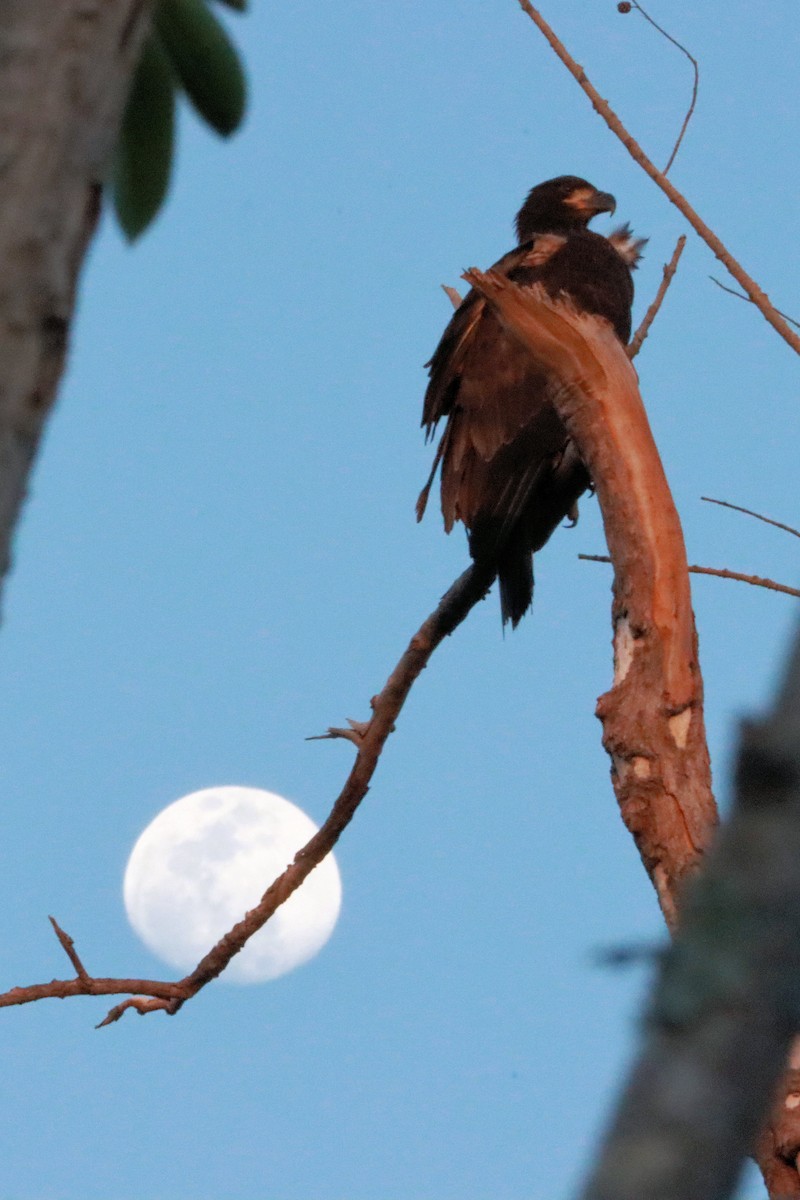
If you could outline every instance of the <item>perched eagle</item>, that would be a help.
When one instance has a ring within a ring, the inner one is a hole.
[[[472,289],[458,307],[429,363],[430,380],[425,396],[422,423],[430,438],[439,419],[448,418],[430,477],[417,502],[417,518],[422,518],[437,466],[441,461],[441,501],[446,532],[460,519],[467,528],[472,560],[495,568],[499,577],[502,619],[516,625],[532,603],[534,555],[566,517],[575,521],[577,500],[592,482],[550,399],[553,383],[529,352],[506,331],[484,298]],[[587,229],[595,214],[615,211],[615,198],[574,176],[563,176],[533,187],[516,218],[518,245],[493,267],[522,286],[540,283],[551,297],[566,296],[578,310],[607,318],[622,343],[627,345],[631,330],[632,276],[644,241],[634,239],[627,225],[606,238]]]

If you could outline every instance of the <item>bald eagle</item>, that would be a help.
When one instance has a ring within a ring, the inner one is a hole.
[[[533,557],[565,518],[575,519],[577,501],[592,481],[550,398],[554,383],[527,350],[506,331],[485,299],[472,289],[458,307],[428,365],[430,378],[425,396],[422,423],[430,439],[439,420],[447,418],[430,477],[417,502],[417,520],[422,518],[437,467],[441,462],[441,502],[446,532],[459,520],[466,526],[472,560],[495,570],[499,580],[502,620],[516,626],[531,604],[533,593]],[[595,214],[615,212],[615,198],[575,176],[561,176],[532,188],[516,218],[518,245],[495,264],[495,269],[523,286],[539,283],[553,299],[565,295],[579,311],[600,315],[609,322],[624,345],[631,333],[632,275],[645,241],[635,239],[626,225],[607,238],[587,229]]]

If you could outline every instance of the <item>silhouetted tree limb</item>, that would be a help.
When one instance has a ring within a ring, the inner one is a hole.
[[[745,1156],[751,1151],[794,1037],[800,1010],[800,630],[787,674],[769,717],[743,726],[738,758],[735,809],[698,879],[689,887],[676,940],[665,953],[646,1019],[644,1045],[583,1196],[591,1200],[726,1200],[734,1189]],[[758,1158],[772,1198],[800,1197],[800,1180],[794,1163],[800,1149],[800,1074],[797,1061],[783,1083],[770,1125],[760,1138]]]
[[[116,136],[125,99],[149,16],[149,3],[138,0],[6,0],[0,7],[0,160],[3,164],[3,219],[0,225],[0,263],[4,264],[0,289],[0,585],[8,569],[12,537],[45,422],[53,406],[63,367],[73,312],[78,275],[98,217],[101,185]]]

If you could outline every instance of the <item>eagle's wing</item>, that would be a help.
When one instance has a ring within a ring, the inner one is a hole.
[[[477,292],[471,289],[467,294],[449,322],[431,359],[425,366],[429,369],[430,380],[424,400],[422,422],[430,438],[438,421],[450,414],[475,334],[486,308],[486,300]],[[493,269],[508,274],[518,265],[532,246],[515,248],[495,263]]]
[[[417,503],[418,518],[422,515],[437,466],[441,462],[442,510],[447,531],[460,519],[469,531],[470,551],[476,561],[495,561],[500,579],[503,616],[515,624],[529,604],[533,588],[531,554],[542,547],[591,481],[553,403],[553,389],[558,385],[517,340],[505,330],[491,307],[474,291],[469,293],[451,320],[432,359],[422,421],[430,434],[438,419],[448,418],[431,476]],[[615,243],[586,230],[568,235],[544,234],[504,256],[494,267],[525,287],[540,282],[553,298],[564,295],[580,310],[606,317],[624,343],[629,336],[632,282],[626,254],[630,233],[625,229]]]
[[[439,418],[448,417],[448,423],[439,446],[432,474],[418,502],[418,516],[422,516],[437,463],[442,460],[442,509],[447,530],[460,518],[470,530],[480,511],[511,523],[518,515],[542,462],[563,447],[567,434],[548,398],[548,379],[532,361],[529,353],[506,331],[481,295],[471,290],[453,316],[429,364],[430,380],[424,403],[423,422],[430,434]],[[526,284],[536,282],[548,260],[564,246],[564,237],[547,234],[508,253],[492,268]],[[524,430],[523,444],[515,446]]]

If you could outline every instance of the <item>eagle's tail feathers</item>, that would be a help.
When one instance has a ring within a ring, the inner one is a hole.
[[[519,622],[532,605],[534,584],[533,565],[533,557],[527,545],[517,542],[505,550],[498,563],[498,573],[502,620],[504,625],[510,621],[513,629]]]

